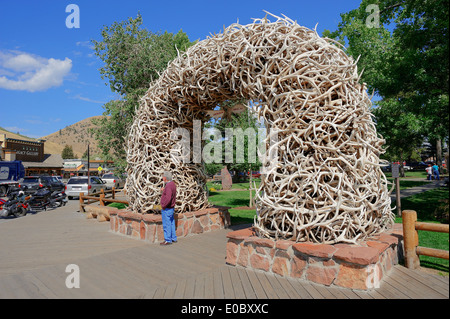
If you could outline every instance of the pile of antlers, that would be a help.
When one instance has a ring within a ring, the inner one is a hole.
[[[276,22],[270,22],[266,17],[247,25],[233,24],[217,35],[213,35],[191,47],[171,62],[159,79],[153,82],[143,98],[129,133],[127,154],[128,166],[127,192],[133,210],[145,213],[155,204],[159,203],[163,184],[161,175],[164,170],[172,171],[178,189],[176,210],[180,212],[195,211],[208,206],[208,192],[205,186],[206,178],[202,163],[187,163],[180,161],[180,152],[170,134],[178,127],[185,128],[193,135],[193,120],[208,120],[207,112],[226,100],[246,99],[259,102],[258,117],[263,118],[266,126],[278,133],[278,143],[269,145],[269,135],[266,142],[269,154],[275,147],[278,153],[275,161],[266,157],[263,164],[266,171],[257,192],[257,214],[254,225],[259,235],[272,238],[327,243],[356,242],[377,234],[391,226],[393,219],[387,181],[379,166],[379,156],[383,151],[384,140],[378,137],[370,112],[371,103],[364,84],[360,84],[355,61],[344,53],[339,43],[320,37],[316,31],[301,26],[287,17],[276,17]]]

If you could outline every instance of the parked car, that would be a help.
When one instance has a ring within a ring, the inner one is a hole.
[[[20,183],[19,187],[24,188],[27,194],[33,193],[40,189],[45,188],[51,191],[60,191],[58,192],[64,191],[65,187],[64,183],[52,176],[25,176]]]
[[[104,174],[101,179],[106,182],[106,185],[111,188],[114,187],[117,189],[117,188],[121,188],[124,186],[125,182],[125,180],[113,174],[107,173],[109,174]]]
[[[261,173],[259,171],[255,171],[253,172],[252,173],[252,178],[260,178],[261,177]]]
[[[102,189],[106,190],[110,189],[103,180],[96,176],[90,176],[90,184],[88,185],[88,176],[78,176],[76,177],[71,177],[68,181],[66,185],[66,192],[68,199],[72,199],[74,197],[79,197],[80,193],[88,194],[92,194],[99,193]]]

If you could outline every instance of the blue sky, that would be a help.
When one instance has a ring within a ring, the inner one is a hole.
[[[103,64],[94,54],[90,44],[91,39],[101,40],[100,32],[103,26],[135,16],[140,12],[143,18],[143,26],[152,32],[165,31],[176,33],[181,29],[189,36],[190,40],[203,40],[212,33],[217,33],[233,23],[250,24],[253,18],[263,18],[265,10],[277,15],[283,14],[296,21],[303,26],[313,29],[317,23],[317,30],[320,35],[324,29],[335,30],[340,20],[340,14],[359,7],[360,0],[333,1],[332,0],[240,1],[229,0],[223,1],[159,1],[129,0],[125,1],[101,0],[86,1],[82,0],[26,0],[0,0],[0,126],[8,130],[35,138],[44,136],[91,116],[101,115],[104,111],[101,105],[117,97],[101,78],[98,70]],[[71,4],[77,4],[80,11],[80,28],[67,28],[66,19],[72,12],[66,12],[66,7]]]

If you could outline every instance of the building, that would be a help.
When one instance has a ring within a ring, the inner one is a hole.
[[[60,154],[45,154],[44,144],[46,140],[31,141],[15,139],[6,137],[6,134],[0,134],[0,153],[2,161],[7,161],[20,160],[24,166],[26,176],[35,175],[61,175],[63,167],[63,160]]]
[[[65,159],[63,165],[63,178],[69,178],[73,176],[87,176],[88,170],[88,161],[83,159]],[[111,172],[114,168],[113,166],[114,162],[113,161],[95,160],[89,160],[89,175],[93,175],[100,176],[107,172]]]

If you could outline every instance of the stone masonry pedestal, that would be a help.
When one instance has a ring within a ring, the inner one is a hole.
[[[349,244],[335,244],[331,245],[310,243],[311,242],[296,243],[292,241],[284,240],[275,241],[270,239],[257,237],[252,228],[248,228],[228,233],[226,262],[230,265],[277,274],[277,275],[309,281],[327,286],[335,286],[355,289],[368,290],[378,287],[381,281],[399,261],[403,256],[402,242],[403,238],[401,224],[397,224],[392,230],[357,245]]]
[[[162,219],[161,214],[142,214],[129,211],[119,211],[110,212],[110,231],[116,233],[130,237],[155,243],[164,241],[164,234],[162,224]],[[227,208],[219,207],[214,207],[194,212],[180,213],[175,213],[176,232],[177,238],[185,237],[228,227],[230,224],[230,215]]]

